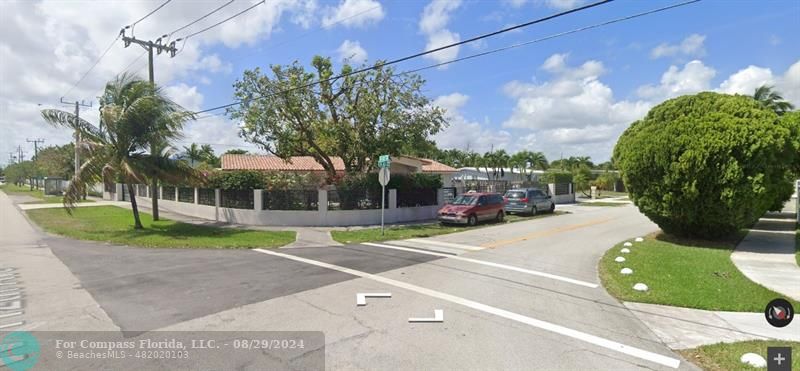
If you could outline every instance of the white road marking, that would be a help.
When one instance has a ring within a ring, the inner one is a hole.
[[[11,292],[15,292],[20,290],[19,288],[15,287],[13,288],[8,288],[0,289],[0,293]]]
[[[17,311],[19,312],[15,312],[6,314],[0,314],[0,319],[5,318],[17,316],[24,314],[25,313],[21,311]]]
[[[433,240],[431,240],[412,238],[414,239],[406,239],[406,241],[418,243],[423,244],[437,245],[439,246],[448,247],[466,250],[474,251],[483,250],[484,248],[482,247],[466,245]]]
[[[357,306],[365,306],[366,304],[366,297],[370,297],[390,298],[392,293],[357,293],[356,296],[356,302]]]
[[[634,357],[677,369],[680,364],[680,360],[630,346],[576,330],[533,318],[456,296],[396,280],[373,274],[314,260],[277,252],[257,248],[253,251],[338,271],[360,277],[369,279],[460,305],[532,326],[547,331],[562,335]]]
[[[14,296],[16,296],[22,294],[18,291],[13,292],[5,293],[0,293],[0,298]]]
[[[5,286],[16,285],[20,284],[16,281],[8,283],[4,283],[5,281],[0,280],[0,286]]]
[[[439,309],[435,309],[434,312],[434,317],[430,318],[409,318],[408,321],[413,323],[418,322],[428,323],[435,322],[443,322],[444,320],[443,310]]]
[[[4,298],[0,298],[0,303],[12,301],[21,299],[21,296],[19,295],[17,295],[13,297]]]
[[[20,322],[13,323],[7,324],[0,324],[0,329],[8,328],[13,327],[20,326],[24,324],[24,320]]]
[[[468,258],[440,253],[427,251],[423,251],[416,249],[412,249],[389,245],[372,243],[361,243],[369,246],[393,249],[437,256],[483,265],[527,274],[561,281],[591,288],[598,288],[597,284],[592,283],[547,273],[522,268],[503,264]]]
[[[763,217],[758,220],[760,221],[779,222],[791,223],[795,223],[797,222],[793,219],[789,219],[771,218],[763,218]]]
[[[4,272],[3,273],[7,272],[11,272],[17,269],[13,268],[2,268],[4,269],[0,269],[0,272]]]
[[[0,310],[6,311],[9,310],[17,310],[22,309],[22,306],[21,301],[12,301],[9,305],[6,305],[0,306]]]
[[[749,229],[749,232],[769,233],[774,234],[782,234],[795,235],[795,231],[787,231],[771,230],[751,229]]]

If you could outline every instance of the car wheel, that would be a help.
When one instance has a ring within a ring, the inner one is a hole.
[[[501,223],[503,222],[504,218],[504,213],[503,211],[499,211],[496,217],[496,222]]]
[[[468,219],[468,224],[469,226],[473,226],[477,225],[477,216],[473,214],[474,215],[470,215]]]
[[[533,216],[537,215],[537,211],[538,213],[536,206],[532,206],[531,210],[530,215]]]
[[[555,211],[555,204],[553,203],[551,203],[551,208],[550,206],[549,212],[552,213]]]

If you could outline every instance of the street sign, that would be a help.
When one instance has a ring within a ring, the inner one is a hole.
[[[390,179],[390,172],[389,168],[381,168],[378,173],[379,177],[379,183],[383,186],[385,187],[388,183]]]
[[[391,160],[389,155],[381,155],[380,157],[379,155],[378,166],[380,168],[389,168],[391,163]]]

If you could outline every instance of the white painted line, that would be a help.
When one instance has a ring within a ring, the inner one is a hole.
[[[769,230],[753,229],[749,229],[749,232],[769,233],[774,234],[782,234],[795,235],[796,231],[783,231]]]
[[[0,329],[1,329],[20,326],[24,324],[24,321],[14,323],[6,324],[0,324]]]
[[[8,302],[21,299],[21,296],[19,295],[16,296],[7,298],[0,298],[0,303]]]
[[[356,296],[356,302],[357,306],[365,306],[366,304],[366,297],[370,297],[390,298],[392,293],[357,293]]]
[[[20,284],[16,281],[8,283],[4,283],[4,281],[2,282],[0,282],[0,286],[5,286],[16,285]]]
[[[11,292],[9,293],[4,293],[0,294],[0,298],[8,297],[22,294],[19,292]]]
[[[20,290],[20,288],[16,287],[12,288],[8,288],[0,289],[0,293],[11,292],[16,292]]]
[[[5,318],[17,316],[24,314],[25,313],[21,311],[17,311],[19,312],[15,312],[6,314],[0,314],[0,319]]]
[[[12,310],[17,310],[22,309],[22,305],[20,301],[16,301],[12,302],[10,303],[12,304],[0,306],[0,310],[5,310],[3,311]]]
[[[634,357],[677,369],[680,364],[680,360],[658,354],[579,331],[498,308],[445,293],[369,273],[314,260],[268,250],[257,248],[253,251],[338,271],[360,277],[369,279],[460,305],[532,326],[547,331],[562,335]]]
[[[2,273],[4,274],[0,274],[0,277],[7,278],[17,277],[19,275],[16,273]]]
[[[548,273],[531,270],[513,266],[474,259],[440,253],[425,251],[421,251],[416,249],[412,249],[389,245],[370,243],[362,243],[365,245],[377,247],[393,249],[437,256],[483,265],[533,275],[552,279],[592,288],[598,288],[597,284],[592,283],[552,274]]]
[[[412,239],[406,239],[406,241],[424,244],[428,244],[454,248],[473,251],[483,250],[483,247],[473,246],[447,242],[432,240],[420,239],[414,238]]]
[[[443,322],[444,320],[443,310],[439,309],[435,309],[434,312],[434,317],[432,318],[410,318],[409,317],[408,322],[413,322],[411,323],[418,322],[428,323],[435,322]]]
[[[8,268],[4,268],[0,269],[0,272],[4,273],[7,272],[11,272],[17,269],[15,268],[10,267]]]
[[[789,219],[771,218],[760,218],[759,221],[779,222],[794,223],[796,223],[797,222],[793,219]]]

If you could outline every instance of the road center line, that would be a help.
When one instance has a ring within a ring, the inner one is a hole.
[[[323,262],[282,253],[256,248],[254,251],[295,261],[330,269],[379,282],[443,300],[460,305],[522,323],[551,332],[562,335],[634,357],[676,369],[680,364],[680,360],[630,346],[576,330],[533,318],[456,296],[392,279],[381,276],[360,271]]]
[[[401,247],[390,245],[371,243],[361,243],[365,245],[376,247],[392,249],[430,255],[444,257],[457,260],[513,271],[541,277],[547,278],[591,288],[598,288],[597,284],[592,283],[552,274],[503,264],[468,258],[441,253]]]
[[[548,236],[563,232],[577,229],[589,226],[605,223],[613,219],[596,219],[583,223],[558,227],[546,230],[538,231],[534,232],[514,238],[505,240],[501,240],[483,244],[480,246],[488,248],[494,248],[536,238]]]

